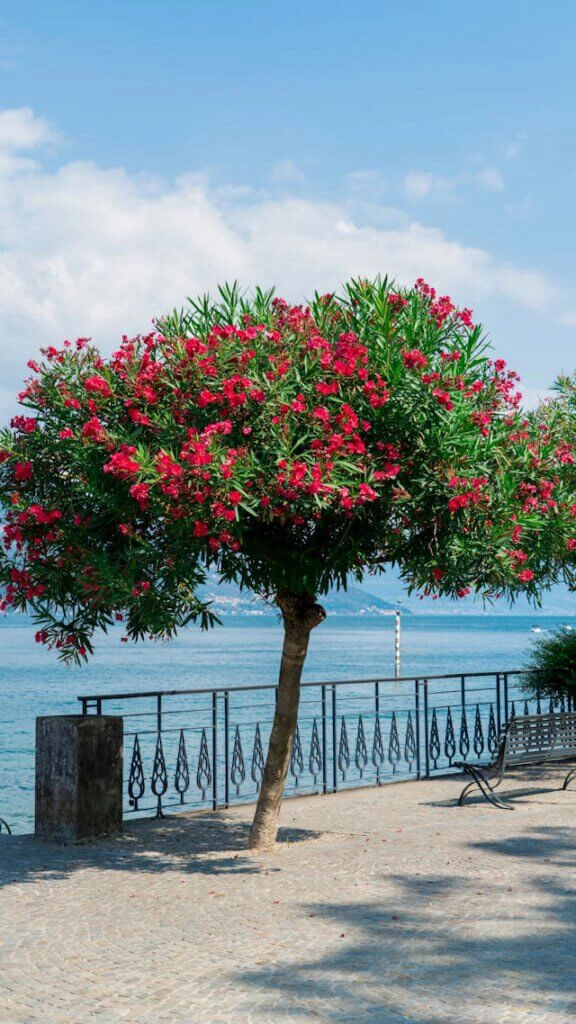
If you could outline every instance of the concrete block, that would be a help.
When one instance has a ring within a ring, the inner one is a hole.
[[[40,838],[65,842],[113,834],[122,831],[123,719],[118,716],[44,716],[36,718],[36,769],[35,834]]]

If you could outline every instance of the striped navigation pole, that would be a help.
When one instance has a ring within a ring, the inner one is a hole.
[[[395,660],[395,674],[396,678],[401,677],[401,619],[400,600],[398,600],[398,608],[396,608],[394,612],[395,620],[395,642],[394,646]]]
[[[395,620],[394,643],[395,678],[399,678],[401,674],[401,598],[396,601],[397,607],[389,610],[383,611],[382,614],[389,616],[393,615]]]

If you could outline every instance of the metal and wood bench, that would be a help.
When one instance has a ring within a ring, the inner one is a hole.
[[[502,729],[498,748],[492,762],[484,765],[465,761],[457,761],[452,764],[471,776],[472,780],[465,786],[458,800],[458,805],[462,805],[468,792],[476,786],[493,805],[505,809],[514,809],[494,791],[502,783],[506,769],[543,765],[550,763],[576,761],[576,711],[518,716],[510,719]],[[566,790],[570,782],[576,775],[576,768],[569,770],[564,780],[562,789]]]

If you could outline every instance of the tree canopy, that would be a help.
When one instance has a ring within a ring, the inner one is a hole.
[[[521,413],[517,375],[491,353],[481,328],[470,314],[420,280],[409,290],[380,279],[348,283],[341,294],[316,295],[310,306],[293,306],[261,289],[244,297],[236,286],[222,287],[216,301],[205,296],[158,322],[150,335],[124,339],[114,355],[105,359],[87,338],[44,349],[19,399],[27,411],[0,434],[0,500],[5,507],[4,550],[0,558],[4,606],[32,610],[39,624],[38,639],[58,648],[63,659],[83,660],[91,652],[93,633],[122,618],[127,637],[168,636],[194,619],[208,626],[213,617],[196,593],[207,567],[272,598],[285,593],[318,596],[351,577],[397,564],[406,583],[422,592],[461,597],[472,589],[493,597],[537,592],[554,577],[567,548],[576,546],[576,509],[563,468],[574,463],[573,442],[559,438],[555,420],[537,422]]]

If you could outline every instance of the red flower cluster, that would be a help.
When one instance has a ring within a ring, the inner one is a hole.
[[[109,460],[103,467],[104,473],[108,473],[122,480],[128,479],[138,474],[141,468],[139,463],[133,458],[137,450],[135,446],[123,444],[119,450],[111,455]]]

